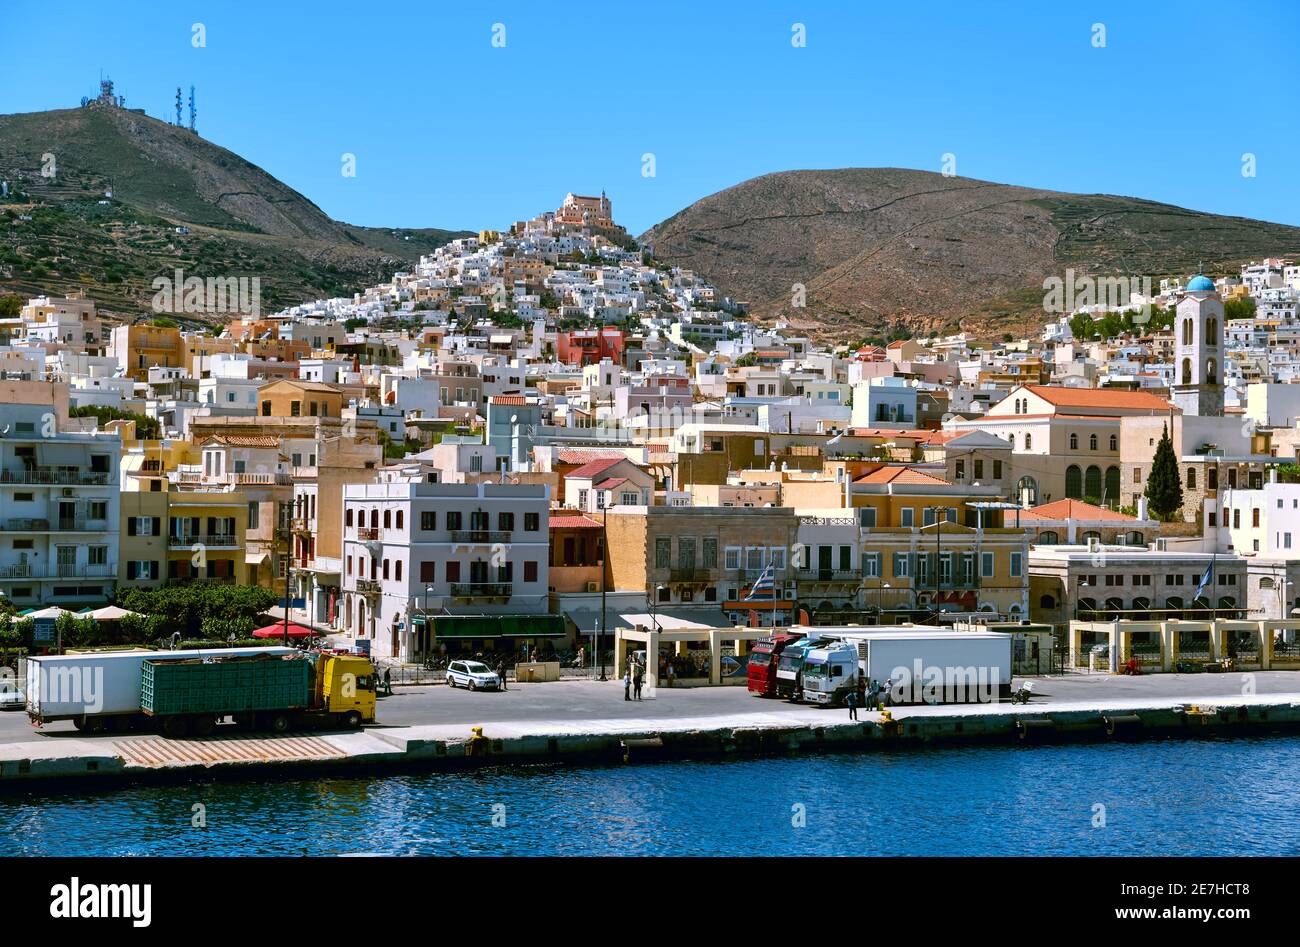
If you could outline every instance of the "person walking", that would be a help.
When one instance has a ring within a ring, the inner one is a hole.
[[[623,678],[625,693],[624,698],[626,702],[631,700],[630,692],[631,688],[632,676],[630,665],[625,671]]]
[[[851,688],[846,695],[845,699],[849,712],[849,720],[858,720],[858,711],[859,696],[856,688]]]
[[[499,658],[495,669],[500,680],[501,688],[503,692],[507,690],[506,673],[507,669],[504,660]]]
[[[634,698],[638,701],[642,700],[642,690],[644,678],[643,672],[640,666],[638,666],[633,678],[633,686]]]
[[[392,696],[391,672],[391,668],[385,668],[383,676],[383,683],[385,696]]]

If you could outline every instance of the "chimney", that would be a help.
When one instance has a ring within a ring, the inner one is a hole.
[[[1146,520],[1148,517],[1147,513],[1148,501],[1146,497],[1140,494],[1137,501],[1136,514],[1138,520]]]

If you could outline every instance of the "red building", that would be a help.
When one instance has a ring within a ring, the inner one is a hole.
[[[602,328],[600,329],[578,330],[558,333],[556,343],[557,357],[560,362],[573,365],[598,364],[604,358],[609,358],[616,364],[620,364],[625,343],[626,334],[623,330],[615,328]]]

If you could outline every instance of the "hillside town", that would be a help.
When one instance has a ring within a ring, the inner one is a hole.
[[[1286,620],[1300,604],[1300,357],[1300,262],[1265,258],[1224,277],[1189,273],[1117,299],[1102,291],[1046,316],[1041,336],[989,342],[959,335],[836,342],[807,336],[787,321],[761,321],[698,274],[663,262],[616,223],[609,197],[568,194],[557,210],[449,243],[382,285],[269,313],[248,305],[205,330],[181,304],[182,274],[164,305],[129,322],[108,318],[87,298],[33,298],[0,324],[0,592],[20,616],[52,608],[78,614],[115,604],[126,591],[196,583],[264,587],[293,621],[393,667],[463,656],[607,652],[619,627],[702,633],[677,645],[682,657],[709,645],[708,629],[835,625],[1044,626],[1043,650],[1076,659],[1087,649],[1073,625],[1095,621]]]

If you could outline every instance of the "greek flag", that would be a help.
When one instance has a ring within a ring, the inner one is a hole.
[[[844,431],[840,431],[826,441],[826,446],[830,446],[839,442],[844,437]]]
[[[1201,578],[1194,595],[1194,600],[1201,598],[1205,590],[1212,582],[1213,563],[1210,564]]]
[[[775,589],[773,577],[774,562],[770,562],[753,584],[743,600],[750,601],[761,599],[772,599],[775,595]]]

